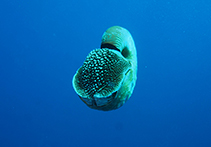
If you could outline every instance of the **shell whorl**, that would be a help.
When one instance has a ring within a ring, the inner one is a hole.
[[[137,61],[135,44],[131,35],[127,30],[121,27],[117,26],[113,26],[107,30],[103,35],[100,49],[96,49],[90,52],[83,64],[78,70],[73,79],[73,86],[76,92],[79,96],[83,102],[84,102],[91,108],[106,111],[116,109],[120,107],[128,100],[132,93],[135,85],[136,80],[137,68]]]
[[[138,66],[137,65],[137,56],[135,44],[133,39],[132,36],[128,30],[122,27],[118,26],[115,26],[111,27],[105,31],[102,37],[101,48],[111,45],[112,45],[118,49],[125,58],[126,58],[132,62],[133,62],[134,66]],[[133,67],[135,68],[137,67]]]

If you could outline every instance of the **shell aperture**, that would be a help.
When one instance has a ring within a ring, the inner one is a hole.
[[[107,111],[116,109],[120,107],[128,100],[132,93],[134,88],[137,77],[137,58],[135,45],[132,37],[130,33],[125,29],[119,26],[113,26],[108,29],[103,35],[100,49],[96,49],[90,52],[86,58],[83,64],[77,71],[73,78],[73,87],[76,92],[84,103],[91,108],[99,110]]]

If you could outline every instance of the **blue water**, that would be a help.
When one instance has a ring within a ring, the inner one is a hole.
[[[211,147],[211,141],[211,11],[211,0],[129,0],[91,0],[87,1],[79,0],[75,1],[67,0],[33,0],[27,1],[9,0],[1,0],[0,5],[0,133],[0,147],[132,147]],[[81,65],[90,51],[100,47],[101,37],[104,31],[114,25],[119,25],[128,29],[131,33],[135,41],[138,55],[138,79],[132,96],[126,104],[118,110],[105,112],[90,109],[81,101],[72,88],[72,78],[76,71]]]

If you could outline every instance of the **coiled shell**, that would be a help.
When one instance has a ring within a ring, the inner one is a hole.
[[[126,29],[119,26],[113,26],[108,29],[103,35],[100,49],[96,49],[90,52],[83,64],[76,73],[73,78],[73,87],[76,92],[84,103],[91,108],[99,110],[107,111],[116,109],[120,107],[128,100],[132,93],[135,86],[136,81],[137,77],[137,61],[136,48],[132,37],[130,33]]]

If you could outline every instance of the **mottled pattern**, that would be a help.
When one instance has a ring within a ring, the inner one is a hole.
[[[130,64],[130,63],[125,60],[119,52],[114,50],[110,50],[106,48],[102,49],[97,49],[92,51],[87,57],[79,73],[78,74],[80,75],[77,80],[80,88],[83,89],[87,96],[92,97],[106,97],[110,95],[115,91],[117,87],[119,87],[122,80],[123,74],[129,70]]]

